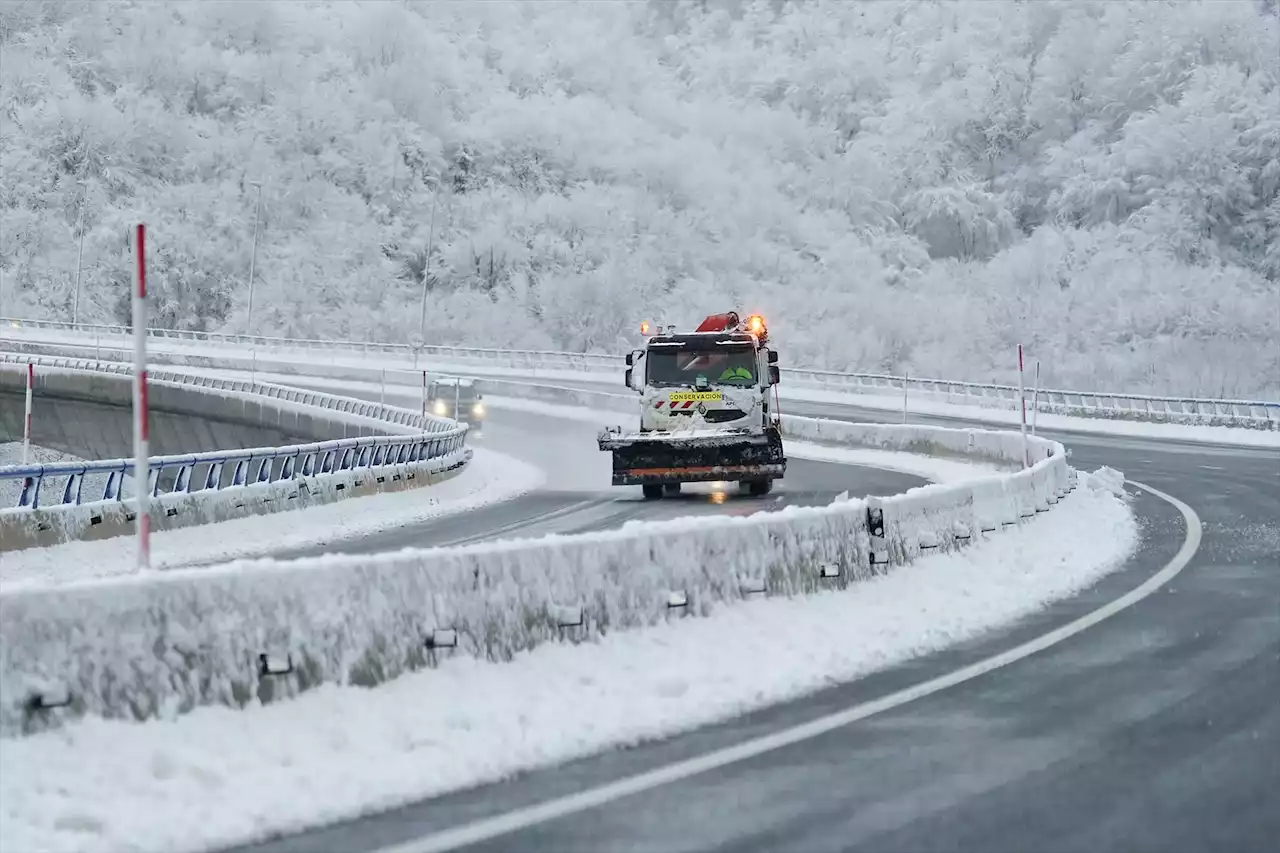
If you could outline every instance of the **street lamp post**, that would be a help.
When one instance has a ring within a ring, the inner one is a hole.
[[[426,259],[423,272],[420,318],[420,327],[419,336],[421,340],[425,342],[425,328],[427,308],[427,298],[434,239],[434,230],[438,196],[438,184],[433,194],[433,203],[429,229],[429,235]]]
[[[82,187],[82,191],[78,221],[79,239],[73,303],[73,325],[78,325],[79,319],[78,308],[80,299],[84,236],[84,211],[87,201],[87,194],[88,180],[80,179],[75,182]]]
[[[254,229],[249,277],[248,312],[247,322],[249,335],[253,335],[254,326],[253,315],[256,257],[262,199],[262,183],[258,181],[248,182],[257,188],[257,201],[255,211]]]

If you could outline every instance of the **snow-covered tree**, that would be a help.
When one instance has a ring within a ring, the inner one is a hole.
[[[69,317],[75,299],[78,245],[81,319],[127,320],[128,223],[149,223],[157,323],[179,327],[404,340],[420,331],[440,343],[616,351],[634,343],[640,319],[687,323],[728,307],[765,311],[791,364],[1008,380],[1011,346],[1022,341],[1045,364],[1049,383],[1241,395],[1280,392],[1280,17],[1272,0],[1002,0],[845,2],[841,0],[692,0],[613,3],[554,0],[471,3],[188,0],[17,0],[0,4],[0,313]],[[247,305],[258,183],[263,187],[252,321]]]

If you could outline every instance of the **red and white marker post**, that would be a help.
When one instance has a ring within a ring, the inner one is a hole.
[[[1027,423],[1024,374],[1023,345],[1018,344],[1019,391],[1021,406],[1021,429],[1024,467],[1029,467],[1029,459],[1027,441]]]
[[[24,432],[22,451],[22,465],[28,464],[31,433],[32,420],[34,373],[34,364],[29,362],[26,376]]]
[[[150,484],[149,479],[147,368],[146,356],[147,321],[145,258],[145,224],[136,224],[132,236],[134,258],[132,314],[134,345],[134,375],[133,392],[136,508],[137,567],[144,570],[150,568],[149,519]]]

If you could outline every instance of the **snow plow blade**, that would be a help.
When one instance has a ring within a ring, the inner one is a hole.
[[[721,481],[755,481],[781,479],[785,475],[786,462],[779,433],[774,431],[761,435],[737,433],[718,433],[694,435],[682,435],[678,433],[651,433],[624,435],[619,431],[606,430],[599,435],[599,450],[613,452],[612,485],[637,485],[665,483]]]

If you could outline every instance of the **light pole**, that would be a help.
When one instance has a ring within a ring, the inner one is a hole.
[[[80,299],[84,236],[84,211],[87,201],[87,194],[88,180],[80,179],[76,183],[82,187],[82,191],[78,221],[79,241],[73,302],[73,326],[78,325],[78,307]]]
[[[248,333],[252,336],[254,327],[253,316],[254,288],[255,282],[256,255],[262,199],[262,183],[258,181],[251,181],[249,185],[257,187],[257,201],[255,211],[255,216],[251,260],[251,265],[249,273],[248,313],[247,322]]]
[[[425,331],[428,285],[433,250],[434,234],[434,227],[438,196],[438,183],[436,188],[433,192],[433,204],[429,230],[429,237],[426,260],[424,265],[421,304],[419,338],[425,342]]]

